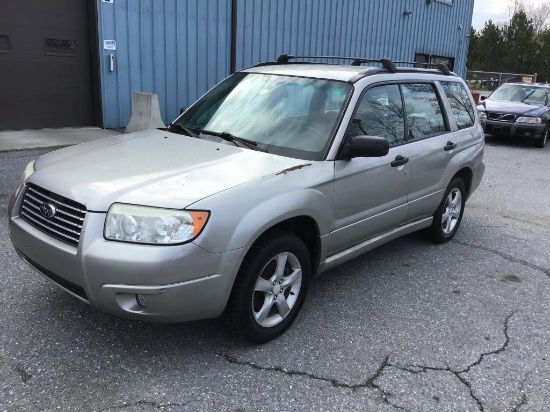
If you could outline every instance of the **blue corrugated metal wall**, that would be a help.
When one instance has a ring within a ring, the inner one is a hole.
[[[417,53],[455,58],[455,71],[462,77],[465,73],[465,66],[474,0],[456,0],[452,6],[433,0],[429,3],[425,0],[237,0],[236,70],[264,61],[272,60],[281,53],[378,57],[412,61]],[[158,94],[164,121],[168,122],[177,116],[180,108],[188,105],[219,81],[229,74],[231,34],[231,0],[116,0],[112,3],[97,0],[100,44],[100,65],[104,122],[104,127],[123,127],[128,123],[131,111],[131,91],[153,92]],[[117,51],[103,50],[103,40],[117,40]],[[115,54],[115,71],[109,72],[109,54]]]
[[[100,66],[104,127],[123,127],[128,124],[131,113],[131,91],[138,91],[158,94],[163,120],[170,123],[179,113],[179,109],[194,101],[215,84],[229,74],[231,2],[227,0],[116,0],[112,3],[97,0],[98,10],[100,53]],[[104,50],[104,40],[116,40],[117,51]],[[115,55],[114,72],[109,71],[109,54]]]
[[[385,57],[398,61],[414,61],[415,53],[452,57],[456,59],[455,69],[459,75],[465,75],[465,62],[473,10],[473,0],[455,0],[453,6],[434,0],[428,3],[424,0],[274,0],[267,1],[249,0],[238,0],[239,19],[237,49],[237,69],[247,67],[260,61],[271,60],[279,54],[286,53],[301,55],[340,55],[378,58]],[[405,11],[412,12],[406,15]]]

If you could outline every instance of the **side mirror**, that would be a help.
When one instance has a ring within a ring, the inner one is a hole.
[[[486,100],[487,97],[485,96],[481,96],[480,99],[480,101],[482,101]]]
[[[388,140],[382,137],[374,136],[361,135],[359,136],[353,137],[347,148],[346,155],[347,158],[364,157],[382,157],[387,155],[389,151],[389,144]]]

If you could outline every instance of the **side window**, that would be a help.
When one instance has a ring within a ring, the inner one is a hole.
[[[398,85],[384,85],[374,87],[368,90],[363,96],[356,113],[348,130],[348,136],[353,137],[360,135],[368,135],[384,137],[389,141],[391,147],[403,143],[405,139],[404,126],[403,109],[400,91]]]
[[[469,94],[462,84],[457,82],[440,82],[443,88],[451,107],[452,112],[454,116],[459,129],[464,129],[473,126],[475,122],[474,107],[473,109]]]
[[[421,140],[447,131],[446,123],[444,119],[439,101],[433,85],[429,84],[404,84],[402,88],[404,99],[407,118],[407,122],[409,131],[408,140]]]

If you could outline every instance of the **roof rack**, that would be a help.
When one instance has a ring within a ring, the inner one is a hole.
[[[437,69],[446,75],[451,75],[452,73],[448,66],[446,64],[442,63],[421,63],[417,62],[399,61],[400,62],[395,62],[395,64],[405,64],[417,66],[422,66],[428,68],[433,68]]]
[[[370,59],[358,57],[327,56],[297,56],[286,54],[281,54],[277,59],[276,64],[286,64],[290,63],[290,60],[299,59],[322,59],[345,60],[352,60],[351,66],[358,66],[362,63],[380,63],[388,71],[393,73],[398,70],[390,59]]]
[[[359,66],[364,63],[380,63],[389,73],[394,73],[398,71],[397,64],[406,65],[422,66],[428,68],[434,68],[446,75],[451,75],[453,74],[447,65],[442,63],[423,63],[402,61],[394,62],[390,59],[383,58],[381,59],[373,59],[358,57],[327,56],[298,56],[287,54],[282,54],[277,58],[276,62],[261,63],[257,66],[261,65],[282,64],[289,64],[290,60],[301,59],[321,59],[344,60],[350,60],[352,66]]]

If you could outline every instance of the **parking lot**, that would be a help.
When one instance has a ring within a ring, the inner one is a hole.
[[[249,345],[218,320],[179,324],[154,324],[132,321],[98,311],[63,292],[27,267],[15,254],[7,233],[7,200],[27,162],[42,152],[22,151],[0,153],[0,303],[0,411],[283,411],[547,411],[550,399],[550,148],[536,149],[527,143],[487,137],[485,161],[487,169],[480,188],[467,203],[465,215],[457,235],[451,242],[436,246],[417,234],[398,239],[314,279],[305,306],[293,326],[280,338],[261,346]]]

